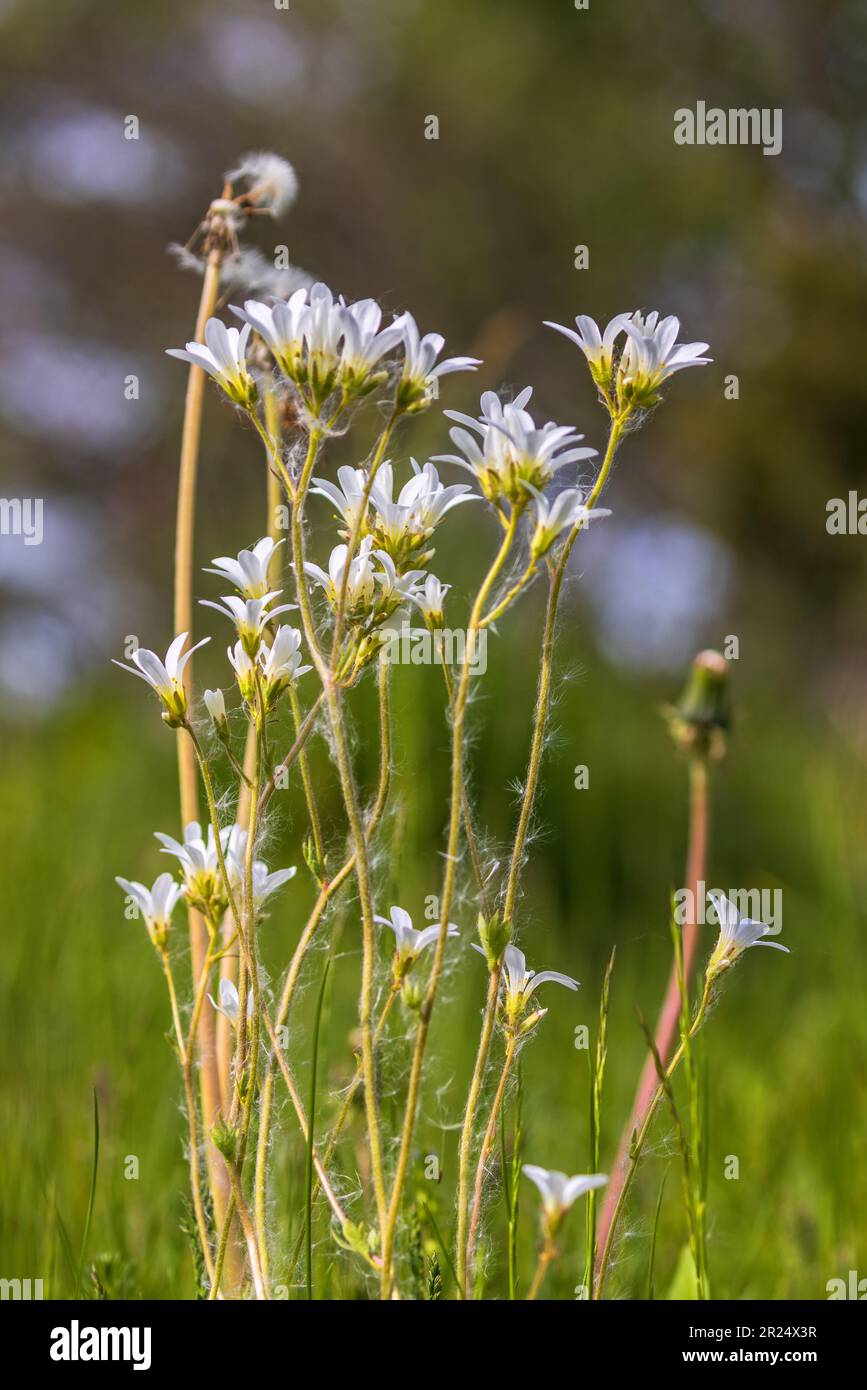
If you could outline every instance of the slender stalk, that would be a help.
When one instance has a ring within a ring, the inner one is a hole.
[[[330,957],[326,963],[317,1000],[313,1030],[313,1046],[311,1062],[310,1093],[308,1112],[308,1127],[305,1182],[306,1194],[306,1279],[307,1301],[313,1301],[313,1161],[319,1047],[322,1010],[331,962]]]
[[[234,1201],[239,1217],[247,1248],[252,1280],[257,1300],[264,1301],[268,1298],[263,1279],[253,1222],[243,1189],[241,1178],[235,1166],[230,1164],[229,1171]]]
[[[643,1122],[632,1143],[629,1160],[603,1244],[600,1232],[601,1253],[599,1257],[594,1297],[600,1300],[609,1267],[615,1237],[629,1191],[652,1123],[661,1100],[685,1053],[687,1044],[683,1039],[665,1070],[665,1082],[658,1084]],[[711,996],[711,985],[706,982],[702,998],[687,1037],[691,1039],[696,1035],[704,1019]]]
[[[219,825],[213,783],[208,766],[197,738],[191,726],[187,723],[186,728],[195,750],[205,789],[211,821],[215,835],[217,857],[222,881],[232,915],[237,924],[241,922],[219,835]],[[303,1106],[282,1053],[278,1046],[277,1037],[266,1008],[261,1007],[261,1016],[272,1046],[272,1057],[276,1057],[285,1081],[305,1139],[307,1135],[307,1124]],[[220,1278],[226,1253],[230,1223],[237,1203],[234,1187],[228,1206],[220,1237],[215,1265],[215,1283],[209,1296],[213,1299],[218,1296]],[[344,1225],[346,1219],[314,1149],[314,1162],[323,1188],[338,1220]],[[246,935],[238,926],[239,938],[246,954],[247,943]]]
[[[260,797],[260,815],[262,814],[275,791],[279,780],[284,776],[300,753],[313,730],[317,716],[324,701],[324,692],[320,692],[298,729],[294,742],[286,754],[275,766],[270,776],[266,781]]]
[[[533,1280],[527,1294],[527,1301],[536,1301],[549,1267],[556,1258],[558,1253],[551,1239],[547,1237],[546,1238],[539,1256]]]
[[[475,1242],[481,1215],[481,1209],[487,1161],[494,1147],[497,1121],[516,1052],[517,1040],[514,1035],[510,1035],[507,1041],[502,1070],[492,1105],[488,1124],[483,1140],[476,1171],[472,1213],[467,1241],[466,1262],[467,1296],[471,1296]]]
[[[570,533],[550,574],[542,647],[542,653],[527,774],[510,862],[503,911],[504,922],[512,922],[527,836],[539,779],[552,684],[554,643],[557,613],[563,580],[571,551],[582,527],[577,524]],[[462,1127],[459,1154],[459,1183],[456,1256],[461,1287],[465,1290],[466,1274],[463,1252],[473,1132],[493,1031],[501,969],[499,965],[490,981],[477,1054]],[[628,410],[624,415],[612,417],[607,446],[599,474],[586,504],[589,510],[595,505],[609,475],[629,414]]]
[[[479,891],[479,897],[485,918],[490,918],[491,908],[472,817],[472,812],[465,782],[462,791],[462,816],[465,836]],[[454,686],[448,666],[443,662],[442,668],[449,701],[449,712],[453,717],[454,697]]]
[[[278,1030],[285,1028],[306,953],[331,900],[355,868],[355,855],[353,851],[333,879],[322,884],[317,901],[301,935],[289,966],[277,1010],[276,1025]],[[376,796],[367,821],[366,834],[368,839],[380,821],[387,801],[391,775],[391,731],[389,693],[390,667],[383,659],[379,666],[380,750],[380,768]],[[266,1185],[267,1154],[271,1124],[275,1057],[272,1052],[266,1064],[260,1098],[258,1151],[255,1182],[257,1226],[261,1244],[265,1237]],[[333,1148],[331,1144],[323,1162],[326,1169]],[[381,1018],[374,1041],[374,1046],[383,1021]],[[324,696],[320,696],[316,709]]]
[[[189,1157],[191,1192],[195,1218],[204,1261],[209,1280],[213,1283],[214,1265],[210,1245],[210,1240],[201,1193],[201,1181],[199,1159],[199,1143],[196,1102],[191,1059],[196,1031],[197,1011],[195,1011],[189,1034],[186,1040],[182,1029],[176,989],[168,951],[162,949],[160,956],[167,984],[178,1053],[181,1065],[188,1122]],[[197,992],[197,1004],[203,993],[212,962],[210,952],[206,956],[202,979]]]
[[[299,754],[299,764],[307,808],[317,865],[320,873],[324,872],[324,854],[320,819],[307,756],[302,744]],[[300,706],[294,684],[289,687],[289,696],[296,736],[296,742],[300,742],[303,723]]]
[[[472,1154],[472,1132],[493,1032],[499,991],[500,973],[499,969],[490,972],[486,1002],[477,1053],[466,1106],[459,1148],[458,1205],[456,1235],[456,1274],[463,1296],[467,1296],[466,1234],[468,1217],[469,1177]]]
[[[280,539],[277,512],[281,499],[281,483],[272,465],[272,446],[279,447],[281,440],[281,429],[277,398],[272,385],[268,382],[261,388],[268,441],[266,445],[266,533],[275,543]],[[249,815],[249,794],[256,753],[256,730],[252,721],[248,724],[243,763],[241,768],[230,753],[234,767],[241,777],[236,810],[236,822],[240,827],[245,824]],[[216,1022],[221,1091],[224,1108],[228,1105],[231,1092],[232,1034],[228,1020],[221,1013]],[[269,589],[280,590],[280,551],[275,546],[269,564]],[[237,975],[236,963],[230,954],[225,954],[221,976],[235,983]],[[311,729],[306,727],[305,738]]]
[[[309,594],[304,576],[303,509],[323,430],[318,426],[310,432],[307,453],[295,494],[291,524],[292,545],[298,600],[308,646],[324,689],[341,789],[354,847],[354,866],[358,884],[362,923],[362,976],[359,1008],[370,1158],[378,1214],[381,1228],[386,1224],[387,1206],[373,1056],[371,1012],[375,958],[374,921],[365,825],[360,809],[339,693],[333,675],[322,654],[316,634]]]
[[[467,634],[467,648],[453,707],[451,798],[448,840],[440,912],[439,932],[425,996],[422,1002],[410,1075],[400,1148],[383,1242],[382,1297],[390,1297],[392,1285],[392,1267],[395,1231],[411,1148],[417,1108],[422,1066],[431,1016],[442,969],[448,925],[456,879],[464,788],[463,762],[464,746],[464,726],[469,690],[469,681],[477,637],[486,604],[506,561],[515,538],[519,516],[513,509],[499,549],[474,602]]]
[[[481,625],[484,629],[495,623],[511,606],[524,590],[534,577],[538,568],[536,560],[531,559],[526,568],[519,578],[510,588],[499,603],[486,614]]]
[[[698,942],[698,928],[696,920],[697,885],[706,879],[709,817],[708,812],[708,772],[706,759],[694,754],[689,767],[690,797],[686,884],[690,891],[693,910],[684,926],[683,937],[684,980],[690,981]],[[616,1160],[601,1208],[598,1237],[600,1247],[604,1246],[625,1177],[632,1135],[641,1128],[658,1086],[656,1069],[652,1055],[648,1055],[643,1066],[631,1112],[620,1138]],[[654,1037],[656,1049],[664,1066],[670,1057],[680,1018],[681,1000],[676,960],[672,965]]]
[[[590,1054],[590,1082],[589,1117],[590,1149],[588,1171],[595,1174],[600,1170],[601,1110],[604,1075],[607,1056],[607,1025],[611,978],[616,957],[616,945],[611,952],[602,985],[595,1059]],[[592,1287],[596,1257],[597,1235],[597,1216],[596,1189],[591,1189],[587,1195],[586,1236],[586,1263],[585,1284],[588,1298]]]
[[[333,685],[328,685],[326,696],[335,748],[335,756],[355,849],[355,870],[358,883],[362,920],[362,963],[359,1017],[362,1035],[362,1055],[365,1101],[368,1125],[368,1138],[375,1195],[381,1228],[387,1223],[387,1201],[382,1157],[371,1021],[375,958],[374,920],[365,828],[362,820],[338,695]]]
[[[511,1171],[506,1177],[505,1126],[503,1126],[504,1133],[503,1156],[504,1190],[507,1195],[508,1220],[507,1241],[508,1269],[508,1296],[510,1301],[515,1301],[517,1294],[517,1271],[518,1267],[517,1250],[522,1143],[523,1139],[522,1126],[522,1073],[519,1065],[517,1077],[514,1132],[511,1165]]]
[[[193,633],[193,579],[196,489],[202,425],[202,414],[206,375],[200,367],[190,366],[187,382],[179,470],[174,567],[174,631]],[[204,1129],[209,1134],[220,1108],[220,1087],[213,1017],[204,1017],[198,1038],[199,1081]],[[181,826],[197,819],[197,796],[195,758],[180,729],[177,743]],[[197,313],[194,337],[203,342],[206,322],[213,314],[218,295],[223,251],[215,247],[208,256]],[[206,1150],[210,1186],[216,1219],[222,1220],[229,1196],[227,1172],[222,1157],[209,1141]],[[209,945],[207,929],[201,916],[191,908],[188,913],[193,980],[200,978]],[[193,690],[193,663],[190,659],[184,669],[183,682],[190,704]]]

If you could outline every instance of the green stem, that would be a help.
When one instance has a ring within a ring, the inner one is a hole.
[[[542,653],[528,768],[511,857],[503,913],[504,922],[509,923],[514,912],[526,840],[539,779],[552,683],[554,642],[557,612],[564,575],[573,546],[581,527],[577,526],[572,529],[551,573],[543,636]],[[476,1060],[463,1122],[460,1145],[460,1168],[457,1228],[458,1242],[456,1251],[461,1287],[465,1287],[467,1273],[464,1262],[463,1237],[466,1227],[472,1139],[478,1103],[493,1033],[501,968],[501,964],[491,976]],[[586,504],[589,509],[594,506],[608,477],[628,414],[612,419],[606,451],[596,482]]]
[[[324,872],[324,855],[319,814],[307,756],[302,746],[299,753],[299,764],[318,869],[320,873]],[[303,723],[297,694],[293,683],[289,688],[289,694],[297,743],[301,738]]]
[[[464,745],[464,727],[475,644],[485,606],[505,563],[514,541],[519,517],[514,509],[505,530],[501,545],[476,597],[468,628],[466,653],[453,708],[451,800],[446,862],[441,898],[439,932],[427,988],[420,1010],[419,1021],[411,1068],[400,1148],[383,1244],[382,1297],[389,1298],[391,1294],[394,1239],[402,1192],[408,1166],[417,1108],[422,1066],[432,1011],[442,970],[448,926],[456,878],[464,787],[463,763]]]
[[[458,1283],[463,1296],[467,1293],[466,1235],[468,1214],[470,1165],[472,1158],[472,1144],[473,1128],[493,1033],[499,989],[500,973],[499,968],[489,974],[488,990],[479,1043],[466,1106],[459,1147],[458,1206],[456,1236],[456,1270]]]
[[[557,1256],[557,1251],[550,1239],[546,1239],[539,1256],[534,1277],[527,1295],[527,1301],[536,1301],[543,1283],[549,1266]]]
[[[683,1039],[675,1052],[665,1072],[665,1081],[658,1086],[641,1127],[632,1144],[629,1162],[624,1179],[606,1236],[600,1259],[594,1294],[595,1299],[600,1299],[609,1267],[615,1237],[636,1170],[652,1123],[661,1100],[686,1051],[686,1043]],[[687,1038],[692,1039],[698,1031],[704,1019],[711,994],[711,984],[706,982],[702,998]]]
[[[480,1152],[475,1178],[473,1206],[468,1235],[465,1265],[465,1277],[468,1281],[466,1289],[466,1296],[471,1298],[475,1242],[480,1220],[486,1166],[489,1155],[493,1150],[496,1133],[496,1125],[516,1051],[517,1041],[514,1035],[510,1035],[506,1045],[504,1061],[499,1082],[495,1094],[487,1127]]]

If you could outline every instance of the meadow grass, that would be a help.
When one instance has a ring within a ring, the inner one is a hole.
[[[85,1263],[85,1293],[157,1298],[194,1297],[196,1281],[182,1195],[187,1179],[176,1060],[164,1039],[170,1025],[163,983],[138,924],[125,920],[110,873],[135,861],[155,826],[174,831],[174,762],[169,739],[136,708],[92,694],[49,724],[8,733],[1,830],[11,886],[0,966],[4,1066],[0,1114],[6,1179],[0,1190],[0,1247],[3,1277],[43,1277],[51,1296],[71,1297],[87,1207],[92,1151],[92,1088],[98,1096],[102,1132],[95,1207]],[[858,1143],[867,1119],[864,918],[858,887],[865,818],[864,774],[830,732],[755,699],[715,784],[712,882],[782,886],[788,959],[759,951],[738,969],[700,1037],[709,1070],[709,1271],[713,1297],[824,1298],[827,1281],[863,1264],[867,1217],[867,1183]],[[616,943],[601,1139],[602,1167],[610,1163],[646,1050],[633,1005],[654,1016],[671,960],[666,909],[683,850],[685,766],[674,756],[655,710],[666,692],[620,681],[594,660],[584,679],[561,686],[528,886],[527,954],[581,979],[582,991],[552,1012],[524,1054],[523,1155],[572,1172],[587,1168],[587,1064],[572,1042],[575,1025],[587,1023],[594,1041],[599,988],[611,945]],[[465,934],[445,980],[447,1007],[431,1029],[431,1074],[413,1149],[407,1199],[418,1198],[419,1245],[429,1254],[453,1235],[457,1135],[485,990],[484,963],[467,949],[473,926],[458,915]],[[385,828],[380,862],[378,903],[401,901],[420,910],[437,883],[435,806],[445,737],[438,692],[418,671],[401,670],[395,682],[403,736],[396,752],[402,814]],[[497,718],[480,721],[470,766],[482,820],[505,840],[512,808],[505,784],[520,771],[524,721],[518,631],[503,639],[479,697],[496,704]],[[326,939],[337,937],[322,1017],[319,1069],[319,1131],[334,1117],[333,1092],[353,1079],[359,942],[356,901],[350,892]],[[674,1127],[663,1113],[639,1170],[608,1294],[643,1297],[655,1200],[662,1174],[678,1161]],[[273,1144],[274,1281],[303,1229],[306,1153],[297,1125],[281,1101]],[[337,1251],[321,1202],[314,1217],[314,1283],[318,1297],[367,1296],[367,1280]],[[294,942],[313,888],[301,872],[261,929],[265,964],[274,971]],[[653,1276],[658,1297],[668,1291],[687,1237],[677,1177],[671,1172],[661,1212]],[[584,1213],[578,1210],[565,1225],[546,1295],[567,1298],[584,1277]],[[400,1118],[409,1045],[409,1024],[396,1027],[383,1052],[383,1118],[389,1133]],[[325,953],[312,953],[292,1029],[299,1082],[307,1094],[310,1034]],[[506,1212],[496,1184],[485,1205],[484,1226],[496,1237],[484,1269],[487,1296],[506,1296]],[[535,1199],[523,1184],[517,1234],[519,1297],[532,1273],[538,1237]],[[351,1118],[336,1166],[350,1194],[366,1171],[361,1109]],[[574,791],[570,770],[579,759],[595,769],[588,792]],[[304,810],[295,800],[281,810],[279,836]],[[188,960],[183,931],[173,941],[180,973]],[[454,1293],[446,1255],[439,1253],[444,1294]],[[739,1159],[740,1177],[727,1181],[723,1165],[730,1154]],[[441,1181],[424,1176],[429,1155],[439,1157]],[[138,1158],[138,1180],[124,1177],[129,1155]],[[389,952],[379,944],[383,979]]]

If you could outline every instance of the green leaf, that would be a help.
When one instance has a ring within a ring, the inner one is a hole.
[[[666,1296],[667,1301],[698,1301],[698,1283],[693,1258],[689,1246],[685,1245],[681,1250],[674,1276]]]

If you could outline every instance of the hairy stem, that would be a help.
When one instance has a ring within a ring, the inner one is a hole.
[[[609,1267],[617,1230],[637,1167],[655,1114],[669,1084],[685,1054],[686,1042],[682,1040],[666,1069],[664,1082],[658,1083],[642,1124],[631,1144],[629,1160],[608,1227],[599,1257],[594,1296],[597,1300],[601,1298],[605,1280]],[[704,1019],[711,995],[711,985],[706,981],[702,998],[687,1037],[691,1039],[696,1035]]]
[[[690,891],[693,909],[684,927],[683,938],[684,977],[688,985],[691,976],[698,940],[698,927],[696,921],[697,885],[706,879],[708,835],[708,773],[706,759],[695,754],[689,763],[690,798],[686,885]],[[621,1135],[615,1163],[600,1214],[598,1238],[600,1250],[604,1246],[625,1179],[632,1135],[641,1129],[658,1087],[658,1080],[654,1058],[650,1053],[644,1064],[630,1115]],[[655,1046],[663,1065],[667,1063],[672,1051],[680,1017],[681,1001],[676,960],[672,966],[654,1038]],[[599,1272],[599,1255],[597,1261],[597,1277]]]
[[[551,571],[543,634],[542,653],[527,772],[511,856],[504,901],[503,918],[506,923],[511,923],[515,907],[526,841],[539,780],[552,684],[554,646],[558,606],[567,564],[581,527],[577,524],[570,533]],[[472,1143],[477,1111],[493,1033],[501,971],[499,966],[491,975],[475,1064],[462,1126],[460,1145],[456,1259],[461,1288],[465,1290],[467,1273],[464,1252]],[[609,475],[628,414],[612,419],[607,447],[599,473],[586,505],[590,510],[595,505]]]
[[[196,491],[206,373],[201,368],[191,365],[188,373],[179,468],[174,567],[174,633],[193,632],[193,579]],[[199,1082],[204,1130],[209,1133],[219,1111],[221,1098],[214,1021],[206,1016],[198,1033]],[[197,795],[195,757],[180,729],[177,742],[181,827],[197,819]],[[214,248],[208,256],[196,318],[194,337],[203,342],[206,322],[212,316],[219,291],[222,251]],[[221,1221],[229,1198],[228,1174],[222,1157],[209,1141],[206,1150],[210,1186],[215,1214]],[[206,924],[200,914],[192,909],[188,912],[193,981],[200,978],[209,946]],[[193,660],[186,662],[183,679],[188,705],[193,697]]]
[[[493,1102],[479,1157],[475,1178],[473,1206],[468,1235],[465,1266],[465,1277],[468,1281],[466,1296],[470,1297],[472,1284],[475,1241],[480,1220],[487,1161],[494,1148],[497,1122],[516,1051],[516,1037],[510,1036],[507,1042],[503,1065]]]
[[[213,1282],[214,1266],[201,1192],[197,1111],[190,1056],[190,1051],[195,1035],[195,1027],[191,1028],[189,1041],[185,1041],[181,1023],[176,989],[168,951],[163,949],[160,954],[168,989],[177,1048],[181,1065],[188,1122],[189,1158],[191,1192],[195,1218],[203,1257],[209,1280]],[[211,964],[209,952],[204,963],[203,974],[205,981]],[[199,994],[203,991],[200,983]]]
[[[486,604],[511,550],[516,534],[519,514],[513,509],[499,549],[475,599],[468,629],[466,654],[453,706],[450,816],[443,886],[440,901],[439,933],[426,991],[419,1013],[419,1022],[412,1061],[400,1148],[383,1243],[382,1297],[387,1298],[391,1296],[394,1238],[413,1137],[422,1067],[431,1017],[442,970],[449,920],[456,879],[464,789],[464,727],[475,644]]]

